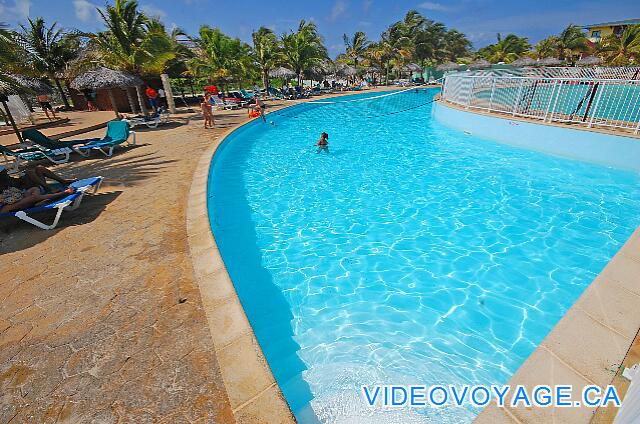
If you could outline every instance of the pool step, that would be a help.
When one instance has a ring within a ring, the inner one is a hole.
[[[310,387],[307,382],[303,379],[301,374],[297,374],[291,378],[281,383],[278,381],[282,392],[287,400],[291,409],[294,413],[307,406],[313,398]]]
[[[286,381],[293,378],[298,375],[307,370],[306,365],[295,352],[286,356],[271,356],[264,354],[270,366],[275,379],[279,382],[282,381]]]

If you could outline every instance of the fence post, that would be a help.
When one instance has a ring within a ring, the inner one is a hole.
[[[551,104],[554,99],[555,92],[557,85],[558,80],[555,80],[553,86],[551,95],[548,103],[547,106],[543,120],[544,123],[545,121],[546,123],[549,112],[549,111]]]
[[[602,98],[602,94],[606,85],[607,84],[603,81],[600,86],[600,91],[593,106],[593,108],[591,112],[591,116],[589,122],[588,127],[591,128],[597,112],[599,103],[601,98]]]
[[[492,77],[492,83],[490,99],[489,104],[488,111],[491,111],[493,103],[493,99],[495,90],[495,77],[496,76]]]
[[[556,93],[555,92],[555,97],[552,108],[551,109],[551,114],[550,114],[548,122],[554,121],[553,120],[553,115],[554,115],[557,103],[560,96],[560,94],[562,87],[562,82],[560,82],[559,86],[558,84],[558,89]],[[559,80],[556,80],[556,82],[557,84]]]
[[[520,99],[523,88],[524,83],[524,79],[522,79],[521,78],[517,96],[518,97],[516,97],[512,111],[512,116],[516,116],[515,115]]]
[[[469,109],[471,101],[471,98],[473,94],[473,91],[475,83],[475,78],[471,78],[471,87],[470,87],[465,109]]]

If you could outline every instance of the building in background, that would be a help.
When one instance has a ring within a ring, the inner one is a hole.
[[[630,19],[619,21],[608,22],[588,25],[585,25],[581,28],[587,30],[587,37],[591,42],[596,43],[606,36],[613,34],[619,37],[627,26],[632,25],[640,24],[640,18],[638,19]]]

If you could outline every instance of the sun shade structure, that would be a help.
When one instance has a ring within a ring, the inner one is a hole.
[[[512,66],[517,67],[527,67],[534,66],[538,63],[537,62],[536,60],[529,57],[522,57],[518,59],[511,63]]]
[[[336,72],[338,75],[348,77],[353,76],[357,74],[357,70],[354,66],[344,65],[337,68]]]
[[[599,57],[593,56],[590,56],[582,58],[576,62],[576,65],[581,66],[592,66],[600,64],[602,61]]]
[[[484,59],[478,59],[470,64],[468,68],[475,69],[479,69],[490,68],[492,64],[488,61]]]
[[[410,63],[402,67],[402,69],[405,71],[414,72],[420,72],[422,71],[422,67],[419,65],[415,63]]]
[[[436,70],[441,71],[449,71],[456,70],[460,68],[460,65],[456,63],[452,62],[447,62],[436,67]]]
[[[542,59],[537,63],[541,66],[555,66],[562,65],[563,63],[564,62],[556,58],[550,57],[552,58],[546,58]]]
[[[0,81],[0,90],[4,90],[9,94],[22,94],[26,93],[31,94],[53,94],[53,88],[47,84],[36,78],[31,78],[20,75],[10,74],[5,74],[6,82]]]
[[[84,90],[89,89],[93,90],[102,89],[107,89],[112,106],[116,115],[119,116],[116,103],[111,90],[114,88],[120,88],[125,89],[128,87],[135,87],[143,85],[143,81],[138,77],[132,74],[103,67],[100,67],[84,73],[75,78],[70,84],[71,88],[78,90]]]
[[[289,69],[283,67],[279,67],[272,70],[268,73],[269,77],[274,78],[291,78],[296,77],[296,73],[293,71]]]

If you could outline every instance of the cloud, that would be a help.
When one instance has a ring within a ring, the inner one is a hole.
[[[87,0],[74,0],[73,3],[76,17],[83,22],[88,22],[99,19],[98,9],[98,5],[92,3]]]
[[[329,20],[333,22],[340,18],[345,16],[347,11],[347,4],[345,1],[341,0],[336,0],[332,8]]]
[[[357,24],[357,26],[362,27],[369,27],[373,24],[371,22],[367,21],[359,21]]]
[[[426,10],[434,11],[438,11],[445,12],[450,10],[450,9],[442,4],[434,2],[427,1],[420,4],[419,7]]]
[[[157,7],[150,4],[142,4],[141,3],[140,8],[147,16],[154,17],[163,18],[167,16],[167,13],[163,10]]]
[[[371,6],[373,2],[373,0],[364,0],[362,4],[363,11],[365,12],[365,13],[369,11]]]
[[[5,1],[0,0],[0,21],[6,22],[15,21],[20,21],[26,19],[29,15],[31,5],[30,0],[13,0],[12,4]]]

